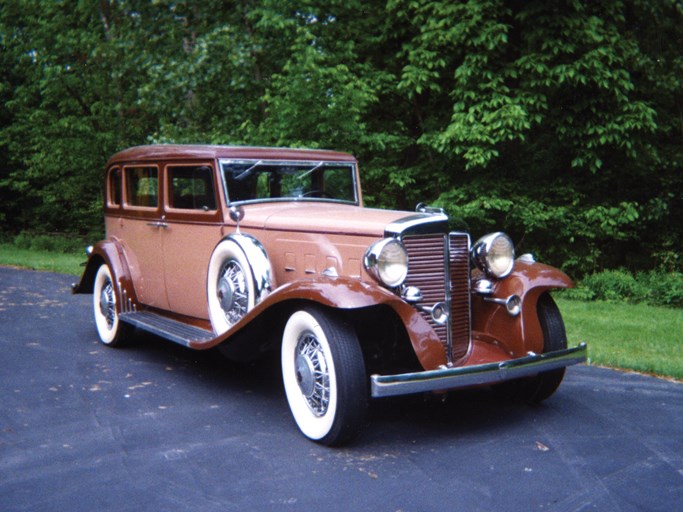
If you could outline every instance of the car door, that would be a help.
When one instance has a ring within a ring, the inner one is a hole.
[[[166,226],[164,215],[159,198],[161,187],[158,166],[149,164],[124,166],[123,172],[125,196],[123,214],[119,231],[134,278],[135,291],[140,302],[146,305],[161,309],[170,309],[166,291],[162,253],[162,236]]]
[[[175,313],[202,319],[208,319],[206,288],[207,271],[212,252],[223,236],[222,226],[222,213],[217,192],[218,188],[213,162],[197,162],[193,163],[169,163],[164,166],[164,210],[166,227],[163,232],[163,264],[165,271],[165,284],[170,307]]]

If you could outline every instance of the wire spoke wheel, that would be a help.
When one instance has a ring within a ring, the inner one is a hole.
[[[116,301],[113,286],[109,278],[107,278],[104,284],[100,297],[99,307],[101,313],[105,319],[109,330],[113,327],[116,320]]]
[[[324,415],[328,410],[330,399],[330,379],[327,361],[321,345],[313,333],[304,333],[297,344],[295,361],[296,365],[296,376],[300,390],[305,398],[312,413],[319,417]]]
[[[255,288],[253,275],[247,257],[236,243],[229,241],[223,241],[215,249],[211,257],[207,277],[207,294],[209,318],[216,334],[223,334],[242,319],[255,306]]]
[[[247,285],[247,278],[243,269],[237,260],[231,260],[224,263],[219,274],[216,289],[217,298],[224,313],[226,321],[232,325],[241,319],[247,312],[249,308],[249,293]]]
[[[325,445],[340,445],[352,439],[359,431],[363,424],[368,401],[367,380],[363,357],[355,331],[341,319],[338,313],[311,306],[295,312],[288,320],[284,330],[281,351],[281,360],[283,381],[289,406],[298,427],[305,436],[312,440]]]
[[[117,297],[111,270],[107,264],[102,264],[98,270],[95,279],[93,291],[93,308],[96,327],[100,341],[106,345],[113,346],[117,345],[124,341],[130,335],[130,328],[119,321],[119,317]]]

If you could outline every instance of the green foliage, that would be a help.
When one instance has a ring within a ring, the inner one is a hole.
[[[84,233],[98,222],[101,200],[101,166],[121,141],[134,139],[136,122],[124,122],[123,115],[134,93],[125,98],[121,94],[123,77],[117,77],[118,67],[130,54],[121,54],[121,41],[113,32],[105,11],[99,11],[96,4],[81,2],[72,5],[59,2],[43,2],[32,0],[11,0],[2,4],[0,16],[3,38],[3,53],[8,57],[2,66],[9,70],[13,94],[5,104],[4,113],[10,122],[0,128],[0,143],[10,155],[0,177],[0,189],[14,215],[12,227],[52,229]]]
[[[590,291],[593,299],[632,302],[644,298],[647,292],[643,288],[631,274],[622,270],[612,270],[586,276],[582,281],[580,285]]]
[[[638,273],[636,277],[641,286],[648,291],[646,302],[653,305],[662,305],[676,307],[680,308],[683,307],[683,273],[675,272],[665,273],[652,271]]]
[[[503,230],[511,234],[517,242],[517,252],[532,252],[544,261],[551,262],[569,272],[580,275],[620,264],[619,254],[611,255],[608,250],[617,247],[620,242],[625,246],[638,235],[638,226],[647,215],[647,209],[640,207],[637,203],[624,201],[614,206],[594,205],[567,186],[538,186],[533,190],[525,190],[520,183],[504,182],[498,188],[473,180],[469,187],[443,193],[435,203],[448,211],[454,219],[463,224],[473,233],[481,234],[495,230]]]
[[[349,49],[339,48],[334,52],[328,52],[306,26],[297,30],[291,58],[284,64],[281,72],[273,75],[271,84],[264,97],[267,103],[266,118],[256,131],[256,138],[272,145],[289,145],[309,147],[326,147],[334,143],[339,149],[352,149],[367,131],[361,115],[369,105],[377,100],[371,85],[361,78],[362,73],[354,73],[346,63],[345,55],[352,53]],[[317,112],[316,116],[301,115],[310,111]]]
[[[18,249],[22,249],[34,251],[38,251],[67,254],[72,253],[82,253],[87,244],[86,238],[54,234],[40,234],[28,232],[21,232],[13,238],[12,245]]]
[[[530,251],[577,276],[611,268],[681,270],[682,231],[671,227],[683,225],[683,52],[683,7],[673,0],[543,1],[482,0],[463,2],[417,0],[376,2],[326,0],[242,2],[211,0],[200,2],[153,1],[43,2],[36,0],[6,0],[0,4],[0,217],[4,229],[83,233],[101,228],[102,171],[109,155],[124,147],[151,142],[189,142],[320,147],[350,151],[360,158],[366,204],[411,210],[417,202],[437,203],[447,208],[459,226],[468,225],[475,237],[491,229],[510,231],[522,252]]]
[[[633,273],[620,269],[587,275],[580,281],[577,288],[562,293],[564,297],[582,300],[599,300],[624,302],[637,304],[641,303],[656,306],[683,307],[683,273],[654,271]]]

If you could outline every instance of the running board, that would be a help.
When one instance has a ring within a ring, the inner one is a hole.
[[[140,329],[184,346],[189,347],[193,344],[199,342],[206,342],[213,339],[216,336],[210,331],[183,323],[148,311],[136,311],[134,312],[122,313],[119,315],[120,321]]]

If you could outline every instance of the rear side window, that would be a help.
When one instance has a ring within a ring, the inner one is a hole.
[[[169,208],[180,209],[208,211],[216,210],[216,200],[212,169],[208,166],[169,166],[167,171],[168,195]]]
[[[109,171],[108,188],[108,195],[109,205],[114,206],[120,206],[121,204],[122,189],[121,186],[121,170],[118,168],[114,168]]]
[[[127,167],[125,171],[126,184],[127,204],[131,206],[150,207],[156,208],[158,205],[158,171],[156,167]]]

